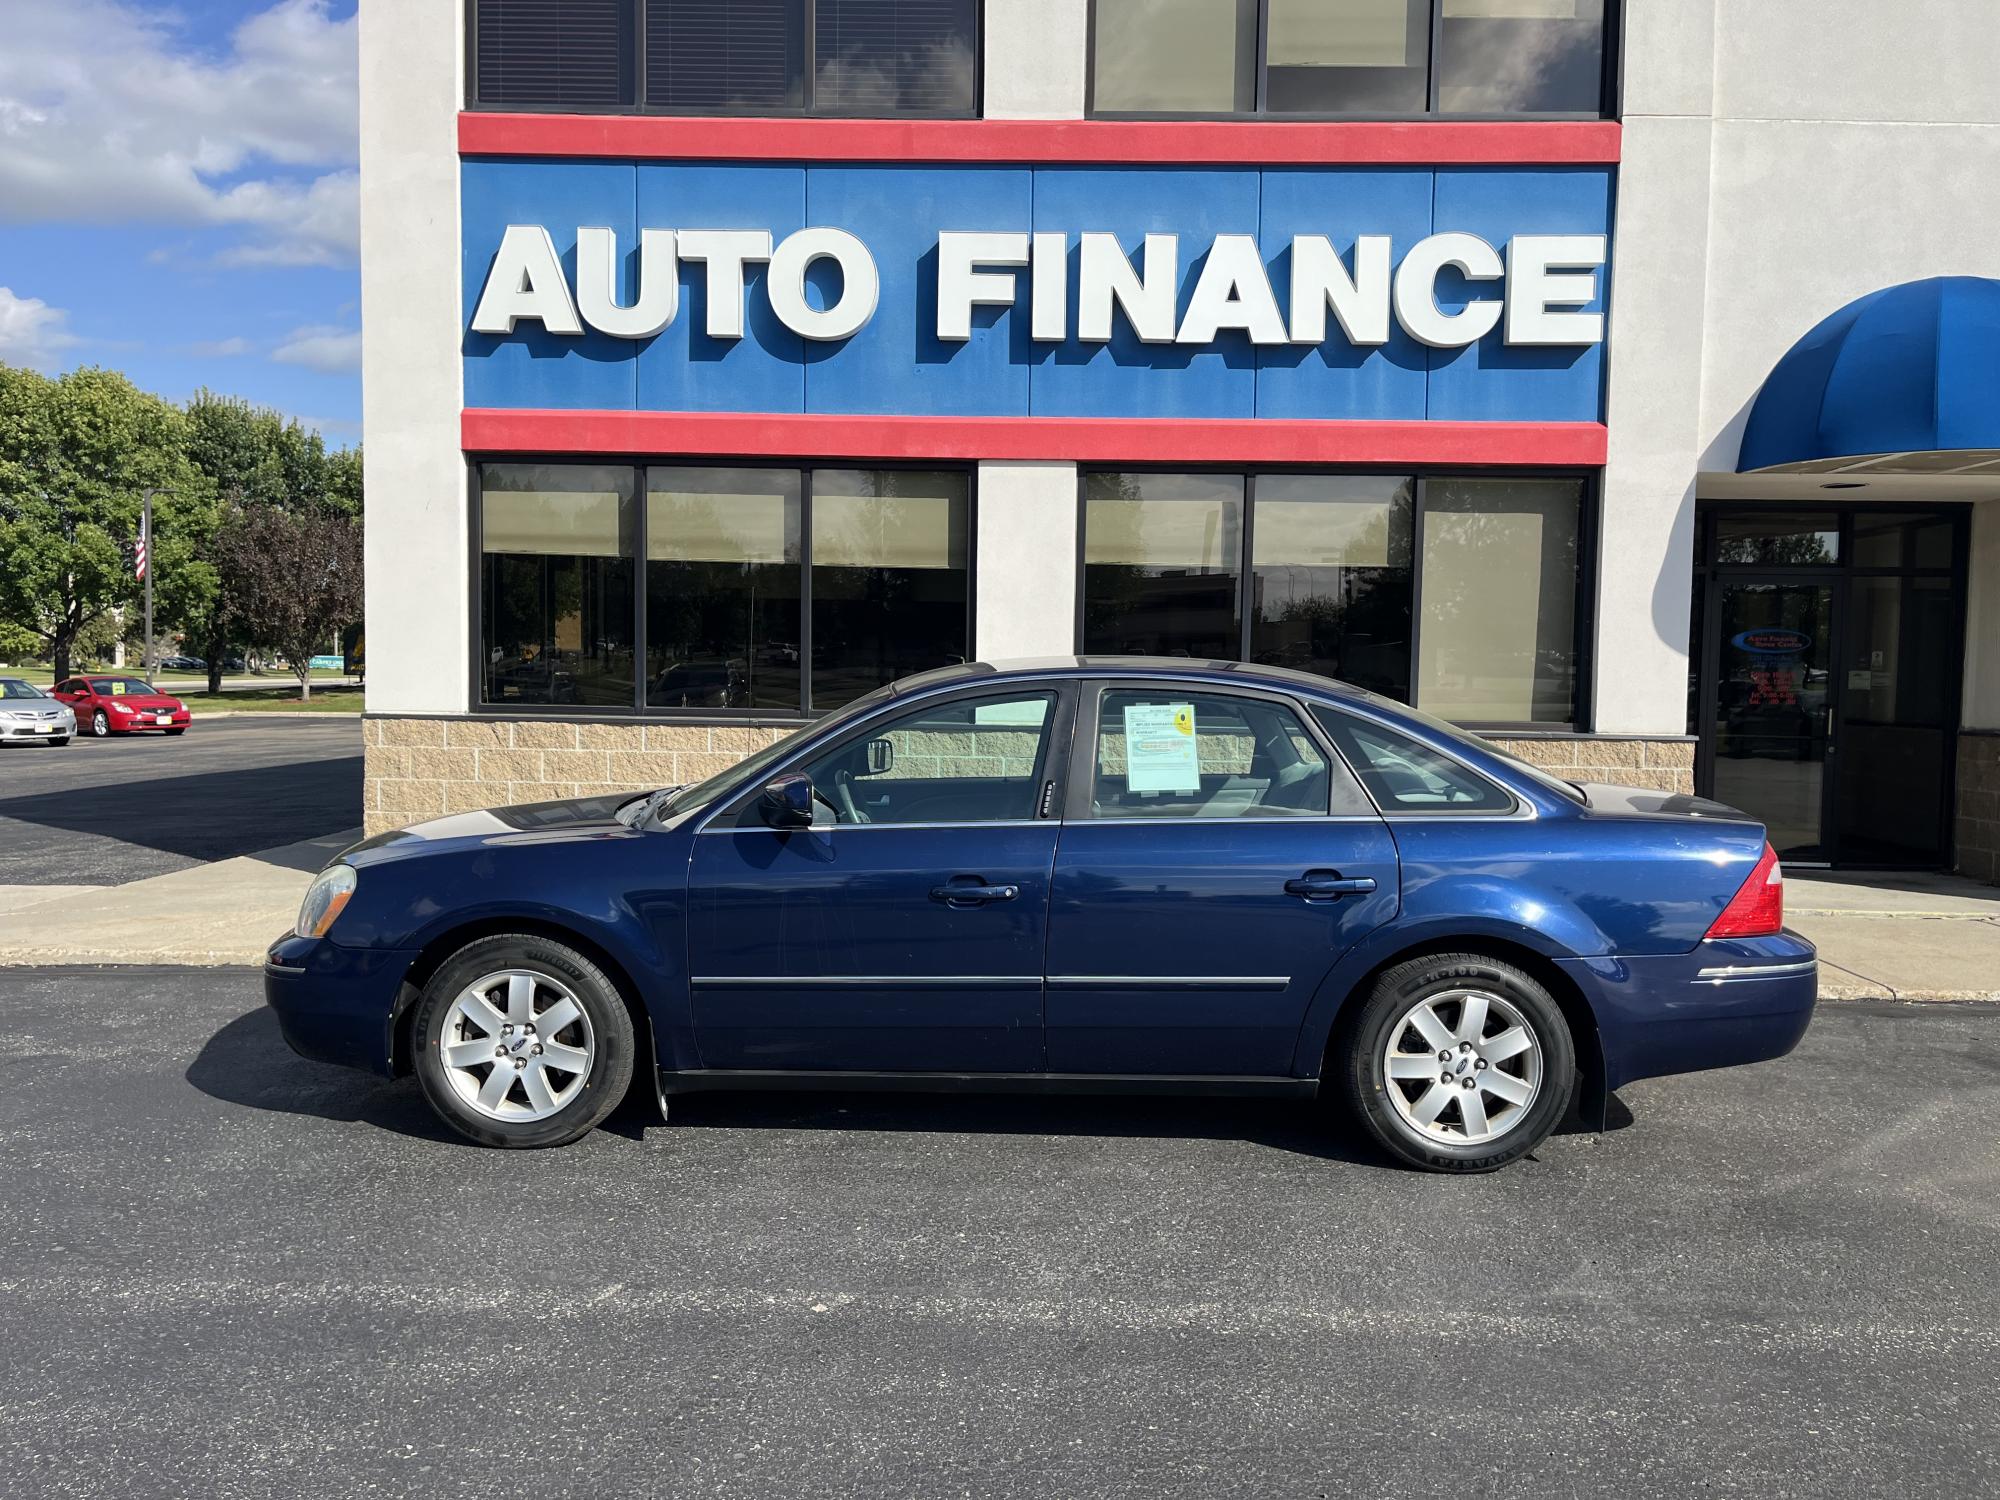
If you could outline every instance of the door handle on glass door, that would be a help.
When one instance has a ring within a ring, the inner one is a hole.
[[[1308,901],[1334,899],[1350,894],[1362,894],[1376,891],[1377,883],[1373,877],[1342,877],[1332,872],[1308,872],[1305,876],[1287,881],[1285,887],[1286,893],[1300,896]]]

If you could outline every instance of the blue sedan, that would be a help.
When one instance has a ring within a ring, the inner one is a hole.
[[[1560,781],[1436,719],[1324,678],[1263,666],[1108,657],[948,668],[890,684],[705,782],[636,796],[536,804],[447,817],[356,844],[323,871],[266,962],[266,994],[292,1047],[308,1057],[416,1078],[441,1117],[474,1141],[513,1148],[567,1144],[594,1128],[649,1069],[660,1097],[711,1089],[902,1088],[1334,1095],[1394,1158],[1435,1171],[1488,1171],[1535,1149],[1574,1105],[1600,1126],[1609,1092],[1634,1079],[1778,1058],[1806,1031],[1817,992],[1814,948],[1783,929],[1781,869],[1758,822],[1695,796]]]

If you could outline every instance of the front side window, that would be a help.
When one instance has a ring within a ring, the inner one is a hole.
[[[480,703],[801,715],[845,704],[892,680],[965,660],[970,640],[970,478],[964,471],[502,464],[481,466]]]
[[[1605,0],[1094,0],[1091,112],[1097,115],[1222,115],[1258,113],[1295,116],[1600,115],[1605,107]]]
[[[1054,692],[1037,692],[949,702],[915,709],[797,768],[811,779],[818,797],[833,808],[837,823],[894,825],[1030,821],[1037,818],[1056,700]],[[739,820],[746,826],[761,822],[754,802]]]
[[[1336,770],[1290,707],[1267,700],[1165,688],[1160,690],[1107,690],[1100,697],[1090,814],[1099,818],[1274,818],[1366,813],[1367,804],[1343,767]]]
[[[1388,476],[1329,473],[1217,474],[1091,473],[1083,478],[1081,651],[1255,661],[1335,678],[1461,723],[1571,725],[1577,716],[1579,575],[1586,482],[1578,477]]]
[[[686,114],[970,117],[977,106],[977,0],[475,0],[472,97],[479,107],[583,112],[644,109]]]

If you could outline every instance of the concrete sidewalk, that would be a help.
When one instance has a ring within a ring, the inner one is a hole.
[[[312,877],[335,853],[362,837],[358,828],[247,855],[221,860],[117,886],[0,886],[0,965],[101,964],[230,965],[261,964],[268,942],[290,928]]]
[[[1788,925],[1814,942],[1820,951],[1822,999],[1967,1000],[2000,999],[2000,887],[1937,873],[1792,871],[1786,873],[1786,914]]]
[[[268,942],[290,926],[311,876],[334,854],[361,835],[358,829],[115,886],[0,886],[0,965],[102,964],[259,965]],[[2000,889],[1952,876],[1787,872],[1787,923],[1820,947],[1822,999],[1951,1000],[2000,999]]]

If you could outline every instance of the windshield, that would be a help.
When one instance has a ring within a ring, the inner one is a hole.
[[[0,678],[0,700],[9,699],[43,699],[49,695],[25,680],[13,678]]]
[[[703,808],[747,784],[770,766],[797,749],[798,730],[721,772],[678,790],[659,807],[657,815],[671,814],[677,817]],[[807,726],[816,732],[835,728],[872,711],[893,696],[895,684],[891,684],[875,690]]]
[[[137,679],[106,678],[90,680],[94,691],[100,695],[113,696],[154,696],[156,691],[150,683]]]

